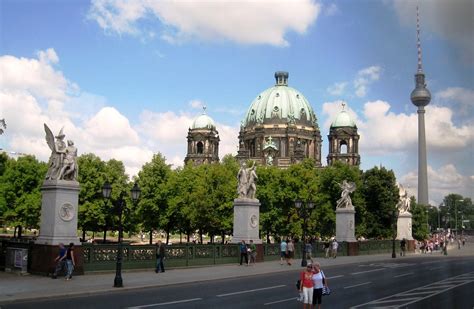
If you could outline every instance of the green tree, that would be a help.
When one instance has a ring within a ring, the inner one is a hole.
[[[111,226],[111,222],[106,221],[110,212],[110,205],[106,205],[102,193],[102,188],[106,180],[105,173],[105,163],[100,158],[93,154],[84,154],[78,157],[78,167],[79,165],[78,181],[80,184],[79,205],[78,226],[82,229],[84,238],[86,230],[95,232],[107,230],[107,226]],[[104,242],[106,236],[106,232],[104,232]]]
[[[410,203],[410,211],[412,214],[412,223],[413,237],[417,240],[423,240],[427,239],[429,235],[428,220],[428,213],[429,211],[427,206],[416,203],[415,199],[416,198],[412,197]]]
[[[396,185],[396,179],[392,170],[388,170],[384,167],[375,167],[364,172],[362,177],[363,179],[363,184],[362,191],[366,204],[365,220],[367,237],[378,237],[391,238],[393,233],[391,228],[393,217],[393,210],[395,210],[399,197],[399,191]]]
[[[168,236],[172,226],[173,221],[167,209],[168,207],[168,188],[167,183],[171,174],[171,169],[169,165],[167,165],[165,157],[159,153],[153,156],[152,160],[144,165],[138,176],[138,183],[141,189],[141,196],[138,205],[138,214],[144,230],[150,232],[150,245],[152,242],[152,235],[153,231],[159,228],[165,229]]]
[[[27,228],[38,228],[39,224],[41,209],[41,193],[40,189],[47,171],[47,164],[38,161],[34,156],[28,155],[13,159],[9,159],[3,161],[5,165],[3,175],[0,176],[0,208],[3,212],[2,214],[6,225],[21,225]]]

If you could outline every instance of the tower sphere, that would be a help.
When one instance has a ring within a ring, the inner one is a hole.
[[[422,106],[424,107],[430,103],[431,97],[430,91],[424,85],[421,87],[417,87],[412,91],[411,96],[411,100],[414,105],[419,107]]]

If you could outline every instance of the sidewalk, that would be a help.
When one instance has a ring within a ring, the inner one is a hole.
[[[87,295],[91,294],[161,286],[220,279],[240,277],[276,272],[287,272],[299,270],[301,260],[295,260],[292,266],[281,265],[279,261],[274,261],[258,263],[254,266],[242,266],[231,264],[195,268],[177,269],[169,269],[164,273],[157,274],[151,269],[147,271],[136,271],[122,272],[124,288],[113,288],[115,273],[88,274],[81,276],[75,276],[71,281],[65,281],[62,277],[55,280],[48,277],[26,275],[22,276],[12,273],[0,272],[0,304],[10,303],[15,301],[70,296]],[[392,260],[390,254],[383,254],[379,255],[369,255],[331,258],[318,260],[323,267],[336,265],[358,263],[373,262],[387,260],[396,262],[402,260],[398,257]],[[448,257],[459,256],[474,256],[474,243],[468,243],[460,250],[453,246],[448,252]],[[441,253],[435,252],[431,254],[412,253],[407,256],[432,257],[445,258]]]

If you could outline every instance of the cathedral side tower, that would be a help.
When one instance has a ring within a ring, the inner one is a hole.
[[[186,164],[191,161],[195,165],[210,163],[219,162],[218,149],[219,151],[219,135],[213,120],[206,113],[206,107],[204,107],[202,114],[195,118],[188,132],[187,141],[188,141],[187,154],[184,162]]]
[[[327,161],[328,165],[331,165],[338,161],[344,162],[350,165],[360,165],[360,159],[358,143],[360,136],[358,133],[357,127],[354,121],[345,109],[345,103],[342,104],[342,109],[334,121],[331,125],[328,137],[329,143],[329,153],[327,157]]]

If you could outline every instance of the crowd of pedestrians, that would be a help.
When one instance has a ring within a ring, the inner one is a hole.
[[[456,236],[449,231],[446,232],[432,234],[428,239],[421,241],[416,241],[416,251],[425,254],[431,254],[435,251],[447,255],[448,245],[456,246],[459,251],[465,244],[467,236],[461,235]]]

